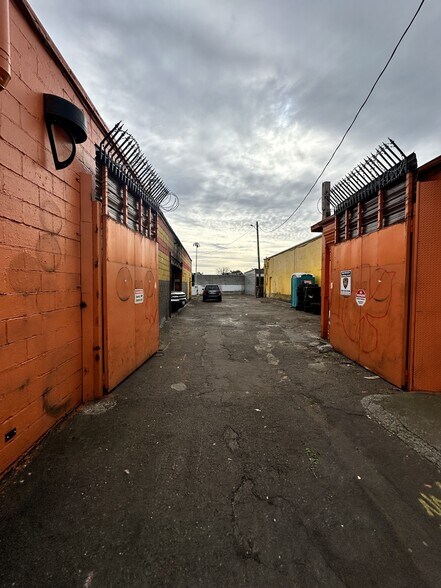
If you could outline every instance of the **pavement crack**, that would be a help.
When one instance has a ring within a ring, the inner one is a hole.
[[[293,503],[285,497],[280,495],[261,497],[256,488],[256,483],[254,479],[248,476],[243,475],[239,484],[233,491],[231,497],[231,520],[233,536],[235,542],[236,552],[241,559],[252,560],[268,569],[274,570],[280,573],[285,573],[275,564],[269,565],[265,560],[268,556],[261,552],[259,545],[265,546],[265,541],[262,542],[261,530],[256,522],[256,511],[260,512],[260,506],[257,510],[255,501],[265,504],[267,508],[272,509],[281,507],[276,501],[282,501],[294,507]],[[271,514],[270,520],[275,522],[277,520]],[[257,513],[257,521],[259,516]]]
[[[240,448],[239,441],[240,437],[239,433],[229,426],[226,426],[223,433],[223,438],[226,445],[228,449],[232,452],[236,451]]]
[[[222,342],[221,347],[227,352],[228,356],[228,360],[231,361],[235,361],[235,358],[233,353],[229,347],[223,343]]]
[[[232,516],[232,525],[233,535],[236,545],[236,554],[243,559],[251,559],[260,564],[261,562],[259,553],[256,549],[254,537],[249,529],[245,532],[242,531],[237,510],[237,502],[243,502],[240,495],[244,492],[246,500],[246,494],[251,495],[255,482],[250,478],[243,476],[239,485],[233,490],[231,498]]]
[[[387,430],[409,446],[415,451],[431,462],[441,471],[441,452],[420,436],[410,428],[397,416],[385,409],[381,403],[384,397],[381,395],[371,395],[362,399],[361,402],[366,411],[373,419]]]
[[[321,406],[325,409],[339,412],[349,416],[354,416],[359,417],[366,418],[366,414],[363,412],[358,412],[347,410],[344,408],[342,408],[326,404],[322,404]]]

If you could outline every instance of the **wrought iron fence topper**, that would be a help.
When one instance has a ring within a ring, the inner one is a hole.
[[[121,120],[106,134],[100,144],[96,148],[96,157],[99,162],[105,165],[116,178],[126,185],[131,192],[142,199],[156,210],[160,209],[167,212],[173,212],[179,205],[179,199],[177,195],[170,191],[142,152],[138,143],[130,133],[124,129]]]
[[[362,162],[358,165],[341,180],[334,185],[328,194],[327,198],[334,209],[335,214],[339,214],[355,205],[368,199],[380,189],[386,189],[405,176],[407,172],[417,169],[417,159],[414,153],[408,156],[399,148],[393,140],[389,138],[387,143],[382,144]]]

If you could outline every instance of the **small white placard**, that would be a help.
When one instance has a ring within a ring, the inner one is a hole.
[[[144,301],[144,290],[142,289],[135,289],[134,292],[134,298],[135,304],[142,304]]]
[[[340,285],[341,295],[344,296],[350,296],[351,294],[351,287],[352,271],[350,270],[344,270],[339,273],[341,274]]]

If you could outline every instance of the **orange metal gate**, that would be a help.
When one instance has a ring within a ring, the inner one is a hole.
[[[158,350],[159,342],[157,253],[157,243],[112,220],[108,217],[103,217],[103,303],[104,347],[104,387],[108,392],[112,389]]]
[[[441,172],[437,178],[418,182],[415,222],[411,316],[411,331],[409,360],[410,388],[414,390],[421,390],[439,392],[441,388],[441,371],[440,352],[441,330],[441,274],[439,267],[441,256],[441,242],[438,235],[441,224]]]
[[[353,240],[332,246],[331,265],[331,296],[330,341],[334,348],[362,365],[372,370],[399,387],[405,385],[406,377],[407,301],[407,260],[406,227],[404,222]],[[342,294],[342,286],[343,276],[350,277],[351,281],[347,292]]]

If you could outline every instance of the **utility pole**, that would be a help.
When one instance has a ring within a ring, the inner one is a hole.
[[[257,249],[258,269],[258,284],[259,284],[257,292],[257,297],[261,297],[262,294],[261,289],[261,279],[260,258],[260,252],[259,231],[259,225],[257,220],[256,223],[257,243]]]
[[[327,181],[322,183],[322,219],[324,219],[330,216],[331,215],[330,208],[330,202],[329,198],[330,192],[330,183],[331,182]]]
[[[198,248],[200,247],[200,243],[198,242],[193,243],[193,245],[194,247],[195,245],[196,250],[195,275],[194,286],[195,284],[196,290],[196,294],[198,294],[197,287],[197,262]]]
[[[251,226],[256,229],[257,241],[257,250],[258,272],[258,286],[256,286],[256,297],[261,297],[262,293],[261,291],[262,287],[261,288],[260,261],[260,252],[259,231],[259,224],[257,220],[255,226],[251,224],[250,226]]]

